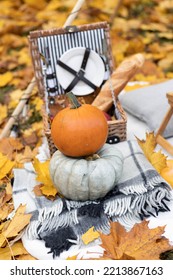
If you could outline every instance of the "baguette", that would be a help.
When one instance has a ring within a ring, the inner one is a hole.
[[[144,63],[144,57],[142,54],[138,53],[125,59],[117,68],[112,74],[110,78],[112,80],[107,80],[103,86],[101,90],[95,99],[92,103],[93,106],[95,106],[101,110],[106,112],[112,107],[113,101],[111,92],[110,87],[110,81],[112,86],[115,99],[116,100],[119,94],[125,86],[136,73],[142,66]]]

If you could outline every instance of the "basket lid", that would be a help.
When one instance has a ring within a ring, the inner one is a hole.
[[[77,47],[69,50],[64,53],[60,58],[56,67],[56,72],[58,81],[66,92],[71,91],[76,95],[81,96],[87,95],[91,93],[98,87],[101,85],[104,79],[105,71],[105,66],[103,61],[99,55],[94,51],[84,47]]]

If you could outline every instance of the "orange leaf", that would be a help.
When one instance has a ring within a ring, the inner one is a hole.
[[[168,161],[167,159],[167,166],[164,168],[162,170],[160,175],[173,187],[173,160],[169,159]]]
[[[109,258],[117,260],[127,259],[144,260],[148,259],[151,260],[158,260],[160,255],[162,252],[173,248],[169,243],[169,240],[163,237],[162,235],[164,232],[164,227],[158,227],[153,229],[149,229],[147,220],[137,224],[128,232],[117,222],[111,222],[111,230],[109,235],[105,235],[101,233],[100,235],[102,242],[102,246],[105,250],[103,257]]]
[[[33,189],[34,194],[37,196],[42,196],[43,194],[40,188],[41,188],[42,185],[40,184],[38,185],[36,185]]]
[[[23,145],[20,140],[21,139],[15,138],[9,137],[11,138],[4,138],[0,140],[0,152],[8,156],[9,159],[12,159],[13,153],[13,152],[18,151],[23,149]]]

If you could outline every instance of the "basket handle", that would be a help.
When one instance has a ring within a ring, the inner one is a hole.
[[[110,78],[112,86],[115,99],[117,99],[118,95],[129,81],[136,73],[142,66],[144,62],[144,56],[139,53],[125,59],[117,68],[112,74]],[[97,107],[101,110],[107,112],[111,107],[113,103],[113,97],[110,90],[110,83],[108,79],[103,86],[101,90],[93,102],[92,105]]]

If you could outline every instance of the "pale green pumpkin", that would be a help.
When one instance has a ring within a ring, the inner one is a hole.
[[[123,165],[123,156],[121,152],[113,145],[105,144],[98,152],[95,160],[91,160],[88,158],[73,158],[63,155],[60,151],[56,151],[53,155],[50,161],[50,174],[52,179],[55,186],[62,195],[68,199],[85,201],[88,200],[94,200],[105,196],[116,184],[120,178],[122,173]]]

